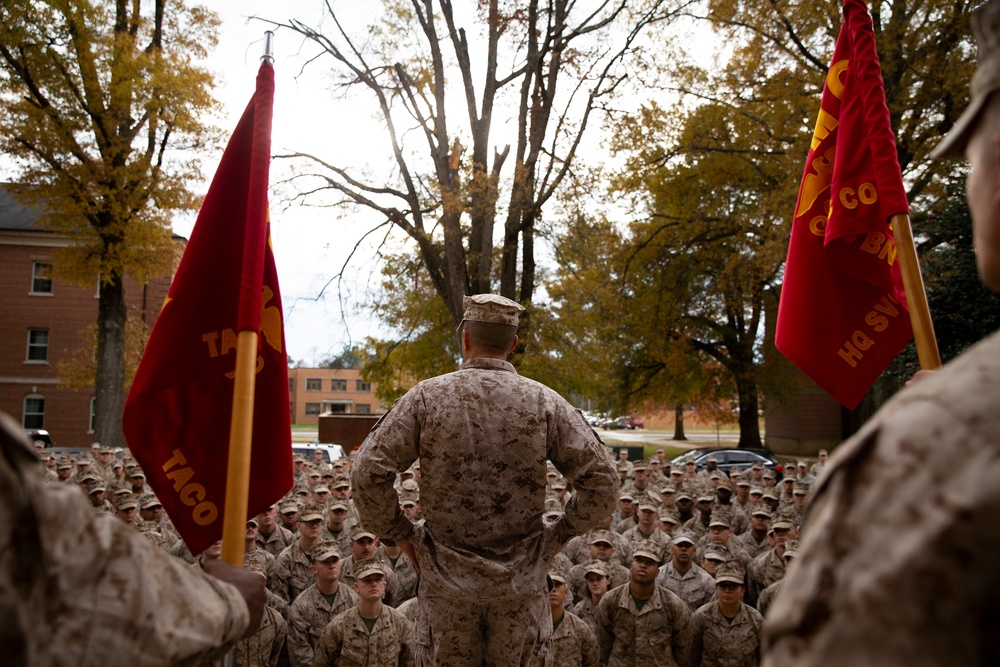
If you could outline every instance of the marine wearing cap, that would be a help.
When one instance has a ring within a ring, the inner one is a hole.
[[[474,321],[508,325],[518,327],[520,313],[526,309],[513,300],[495,294],[478,294],[463,297],[463,305],[464,313],[459,328],[467,321]]]

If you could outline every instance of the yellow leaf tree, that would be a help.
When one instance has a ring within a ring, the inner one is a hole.
[[[0,3],[0,144],[19,166],[18,182],[10,187],[16,199],[44,210],[40,225],[71,238],[73,243],[55,257],[55,273],[71,283],[90,284],[100,276],[95,377],[96,409],[95,438],[108,445],[122,446],[121,415],[124,397],[127,312],[123,279],[126,271],[140,281],[168,272],[175,257],[170,240],[170,214],[177,209],[194,209],[198,202],[187,185],[200,174],[198,161],[189,153],[213,136],[199,119],[216,104],[211,95],[212,75],[194,64],[215,45],[216,16],[207,10],[170,1],[32,0]]]

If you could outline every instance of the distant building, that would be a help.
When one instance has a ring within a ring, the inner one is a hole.
[[[91,339],[87,326],[96,324],[98,309],[98,276],[91,287],[78,287],[62,283],[53,276],[53,251],[69,245],[70,239],[36,227],[39,211],[17,204],[0,184],[0,343],[0,410],[9,414],[26,429],[44,429],[50,432],[54,444],[61,446],[87,446],[93,441],[94,389],[74,390],[63,387],[57,372],[58,363],[72,356]],[[171,278],[166,277],[141,285],[126,277],[125,292],[129,310],[151,326],[166,296]]]
[[[351,369],[319,369],[297,368],[288,370],[291,418],[292,424],[303,424],[316,425],[320,414],[328,413],[337,414],[382,414],[384,410],[374,394],[375,387],[361,379],[359,370]]]

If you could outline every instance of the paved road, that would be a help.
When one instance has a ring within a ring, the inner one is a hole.
[[[673,431],[621,430],[597,430],[604,441],[616,441],[631,444],[638,444],[675,447],[686,449],[714,446],[735,446],[738,441],[738,436],[734,434],[721,434],[717,437],[716,433],[706,431],[686,432],[687,441],[677,441],[672,439]]]

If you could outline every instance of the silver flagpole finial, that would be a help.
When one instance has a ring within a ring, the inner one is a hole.
[[[265,51],[261,58],[261,63],[265,63],[269,65],[273,65],[274,61],[273,51],[274,33],[271,31],[265,31]]]

